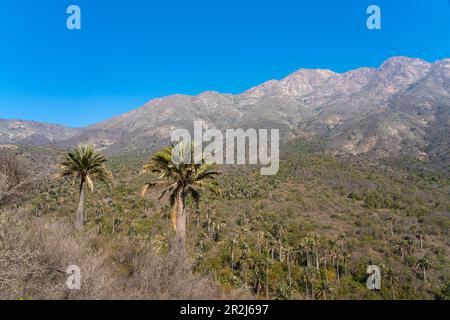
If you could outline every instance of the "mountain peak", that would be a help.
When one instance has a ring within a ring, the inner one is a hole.
[[[412,67],[419,68],[429,68],[432,64],[428,62],[421,59],[411,58],[403,56],[395,56],[388,59],[380,66],[379,70],[382,71],[387,69],[398,68]]]
[[[304,68],[300,68],[300,69],[294,72],[290,75],[287,77],[299,75],[300,76],[317,76],[328,77],[338,74],[328,69],[314,69]]]

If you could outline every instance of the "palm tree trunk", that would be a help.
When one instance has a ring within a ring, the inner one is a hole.
[[[320,267],[319,262],[319,255],[317,245],[316,248],[315,252],[316,260],[316,268],[319,272]]]
[[[76,220],[75,225],[77,229],[82,229],[84,225],[85,221],[85,211],[84,204],[85,200],[84,191],[85,185],[85,181],[83,178],[80,183],[79,198],[79,203],[77,211]]]
[[[327,264],[327,260],[325,259],[324,261],[325,281],[328,286],[328,279]]]
[[[233,271],[234,269],[234,240],[233,238],[231,245],[230,262],[230,266]]]
[[[292,279],[291,270],[290,257],[290,253],[288,249],[287,256],[287,261],[288,273],[288,277],[289,287],[292,288]]]
[[[392,287],[392,300],[395,300],[395,289],[393,284]]]
[[[279,257],[278,257],[280,262],[284,261],[283,260],[283,249],[282,245],[281,240],[278,240],[279,244]]]
[[[309,301],[309,294],[308,281],[305,281],[306,296]]]
[[[337,280],[339,284],[340,282],[340,274],[339,261],[336,261],[336,270]]]
[[[260,295],[261,287],[261,283],[258,279],[257,284],[256,291],[256,295],[258,296]]]
[[[180,190],[177,195],[177,219],[176,223],[177,229],[176,231],[177,235],[177,247],[179,255],[184,258],[186,254],[185,246],[186,238],[186,225],[187,221],[186,216],[186,195],[184,191]]]
[[[266,260],[266,269],[265,271],[266,275],[265,292],[266,296],[266,300],[270,299],[269,298],[269,277],[268,273],[269,273],[268,263]]]

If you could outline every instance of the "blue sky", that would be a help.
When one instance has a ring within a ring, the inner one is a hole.
[[[175,93],[196,94],[206,90],[234,93],[238,93],[272,78],[280,78],[300,68],[327,68],[340,72],[362,66],[377,66],[390,56],[403,55],[422,58],[431,61],[450,57],[450,0],[370,0],[179,0],[74,0],[68,1],[2,0],[0,6],[0,118],[16,118],[57,123],[73,126],[84,126],[136,108],[153,98]],[[382,10],[382,30],[372,32],[366,28],[366,8],[371,4],[378,4]],[[78,4],[82,11],[82,31],[69,31],[66,27],[66,8],[71,4]]]

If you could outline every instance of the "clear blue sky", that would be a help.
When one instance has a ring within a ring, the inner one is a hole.
[[[238,93],[272,78],[280,78],[300,68],[328,68],[339,72],[362,66],[377,66],[390,56],[403,55],[422,58],[431,61],[450,57],[450,0],[289,0],[74,0],[68,1],[2,0],[0,4],[0,118],[17,118],[81,126],[93,123],[138,107],[150,99],[175,93],[196,94],[206,90],[234,93]],[[66,27],[66,8],[71,4],[80,5],[82,12],[82,31],[69,31]],[[366,8],[371,4],[378,4],[382,10],[382,31],[371,31],[366,28]]]

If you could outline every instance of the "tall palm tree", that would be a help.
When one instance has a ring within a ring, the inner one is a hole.
[[[352,256],[351,252],[349,250],[345,250],[347,251],[342,252],[341,256],[343,264],[344,269],[344,273],[346,277],[347,275],[347,267],[348,263]]]
[[[394,251],[399,254],[400,254],[403,261],[404,261],[405,255],[407,252],[407,245],[404,240],[400,240],[402,241],[398,241],[394,246]]]
[[[328,259],[330,252],[329,248],[325,246],[324,245],[321,251],[321,255],[320,260],[323,261],[323,268],[325,280],[325,282],[327,285],[329,281],[328,276],[328,264],[327,266]]]
[[[227,249],[229,257],[230,265],[231,270],[234,270],[235,266],[235,258],[237,255],[238,248],[239,242],[234,238],[229,240],[228,240],[225,245],[226,250]]]
[[[107,169],[106,165],[107,161],[105,157],[99,153],[95,152],[92,146],[80,146],[69,152],[66,156],[63,162],[59,164],[60,170],[59,176],[64,177],[71,177],[74,179],[74,183],[78,181],[79,185],[79,203],[77,211],[75,226],[79,229],[81,229],[85,223],[85,190],[86,184],[92,193],[94,190],[94,183],[97,181],[101,182],[109,186],[112,176],[111,172]]]
[[[419,246],[422,251],[423,251],[423,245],[424,237],[422,231],[419,230],[416,235],[416,236],[419,241]]]
[[[319,272],[320,267],[319,260],[320,260],[319,251],[321,243],[320,241],[320,237],[319,235],[315,235],[313,239],[314,254],[315,256],[316,268]]]
[[[143,173],[155,173],[159,175],[157,180],[146,184],[142,191],[142,197],[151,187],[162,186],[163,188],[159,198],[163,198],[165,194],[169,193],[169,200],[172,208],[171,213],[171,217],[172,223],[177,235],[177,246],[178,252],[183,258],[185,254],[186,228],[187,221],[186,210],[186,198],[189,194],[195,202],[199,202],[202,190],[209,190],[216,194],[220,194],[220,188],[214,177],[221,173],[212,169],[216,166],[212,164],[206,164],[203,159],[200,163],[195,163],[194,158],[193,145],[186,147],[191,148],[191,152],[185,153],[186,148],[182,148],[180,153],[181,163],[175,162],[172,157],[173,147],[168,147],[156,153],[143,167]],[[190,159],[186,159],[187,155],[189,153]]]
[[[248,279],[248,273],[251,255],[251,249],[249,245],[244,241],[246,240],[240,240],[239,243],[239,249],[240,254],[238,260],[239,258],[239,264],[242,271],[243,279],[245,284],[247,285]]]
[[[291,246],[287,244],[286,247],[286,261],[288,272],[288,281],[289,287],[292,287],[292,278],[291,261],[294,254],[293,250]]]
[[[311,292],[311,298],[314,299],[315,297],[315,293],[314,289],[316,285],[316,283],[319,278],[319,272],[314,268],[310,267],[306,267],[303,272],[302,279],[305,285],[306,293],[307,298],[309,298]]]
[[[266,265],[266,260],[263,254],[256,252],[251,252],[249,257],[250,277],[250,282],[253,286],[255,292],[258,297],[261,291],[261,287],[265,280],[265,272],[264,272]]]
[[[396,273],[391,269],[388,269],[383,272],[383,277],[386,282],[390,284],[389,285],[392,291],[392,300],[395,300],[395,288],[399,282],[399,279]]]
[[[418,228],[414,228],[416,229],[412,229],[412,234],[418,243],[419,245],[420,250],[423,250],[423,243],[424,237],[423,232]],[[411,228],[413,228],[412,226]]]
[[[416,266],[416,269],[420,269],[422,271],[422,275],[423,275],[422,279],[425,283],[427,280],[427,273],[428,271],[432,266],[428,259],[425,258],[421,258],[418,262]]]
[[[301,255],[306,256],[306,265],[307,267],[311,266],[311,257],[313,249],[314,243],[313,245],[314,241],[312,238],[306,237],[300,241],[298,251]]]

